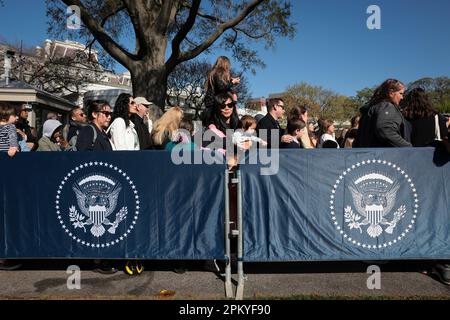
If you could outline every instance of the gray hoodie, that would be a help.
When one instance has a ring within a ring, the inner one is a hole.
[[[57,120],[50,119],[46,121],[45,120],[43,127],[43,136],[45,136],[49,138],[51,138],[57,128],[58,128],[63,125],[62,124],[61,122]]]
[[[46,121],[45,122],[43,126],[43,136],[39,141],[39,146],[37,150],[38,151],[62,151],[61,147],[56,143],[54,143],[51,139],[51,138],[57,129],[63,125],[57,120],[50,119]]]

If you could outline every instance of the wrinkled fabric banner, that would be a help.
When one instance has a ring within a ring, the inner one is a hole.
[[[260,175],[260,165],[242,165],[240,169],[242,175],[244,234],[244,260],[250,261],[358,260],[395,259],[450,259],[450,156],[446,153],[436,151],[431,148],[402,149],[304,150],[280,150],[278,174],[268,176]]]
[[[224,259],[224,176],[226,168],[225,164],[201,165],[176,165],[172,163],[170,153],[161,151],[138,152],[106,152],[102,153],[64,152],[19,154],[10,159],[5,153],[0,154],[0,166],[3,172],[0,185],[1,202],[0,209],[0,258],[125,258],[160,259]]]

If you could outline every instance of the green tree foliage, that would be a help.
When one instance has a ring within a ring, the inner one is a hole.
[[[286,105],[290,108],[297,105],[306,105],[309,109],[309,115],[318,118],[330,119],[341,122],[347,121],[353,116],[358,113],[358,105],[350,98],[339,94],[331,90],[325,89],[320,86],[314,86],[304,82],[288,87],[284,97]]]
[[[359,108],[363,106],[368,103],[370,99],[373,95],[376,88],[375,87],[369,88],[367,87],[363,89],[358,91],[357,92],[356,96],[351,98],[354,102]]]
[[[434,107],[442,113],[450,113],[450,78],[446,77],[440,77],[434,78],[426,77],[412,82],[408,85],[408,89],[420,87],[426,90],[432,101]]]

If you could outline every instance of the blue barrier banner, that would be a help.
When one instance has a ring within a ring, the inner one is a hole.
[[[244,260],[249,261],[359,260],[393,259],[450,259],[450,154],[438,152],[431,148],[404,149],[302,150],[280,150],[277,175],[261,175],[261,165],[241,165],[243,197],[244,241]]]
[[[130,258],[153,259],[224,259],[224,184],[225,164],[202,165],[174,165],[169,152],[157,151],[139,152],[43,152],[19,154],[10,159],[5,153],[0,153],[0,165],[2,172],[0,186],[0,258]],[[203,153],[199,152],[200,160]]]

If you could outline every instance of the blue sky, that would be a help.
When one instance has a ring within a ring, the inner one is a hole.
[[[288,86],[302,81],[315,85],[319,85],[345,95],[354,96],[357,90],[379,84],[385,79],[391,77],[397,78],[406,83],[423,77],[450,76],[450,0],[444,0],[315,0],[293,1],[293,21],[297,23],[297,35],[293,40],[279,39],[275,49],[266,50],[256,45],[260,55],[268,66],[264,69],[259,69],[256,75],[248,75],[251,90],[254,97],[266,96],[270,93],[281,92]],[[0,39],[16,42],[22,40],[29,45],[41,45],[48,36],[46,30],[45,1],[33,0],[4,0],[5,7],[0,7]],[[381,10],[381,30],[369,30],[365,24],[369,14],[365,13],[369,5],[378,5]]]

